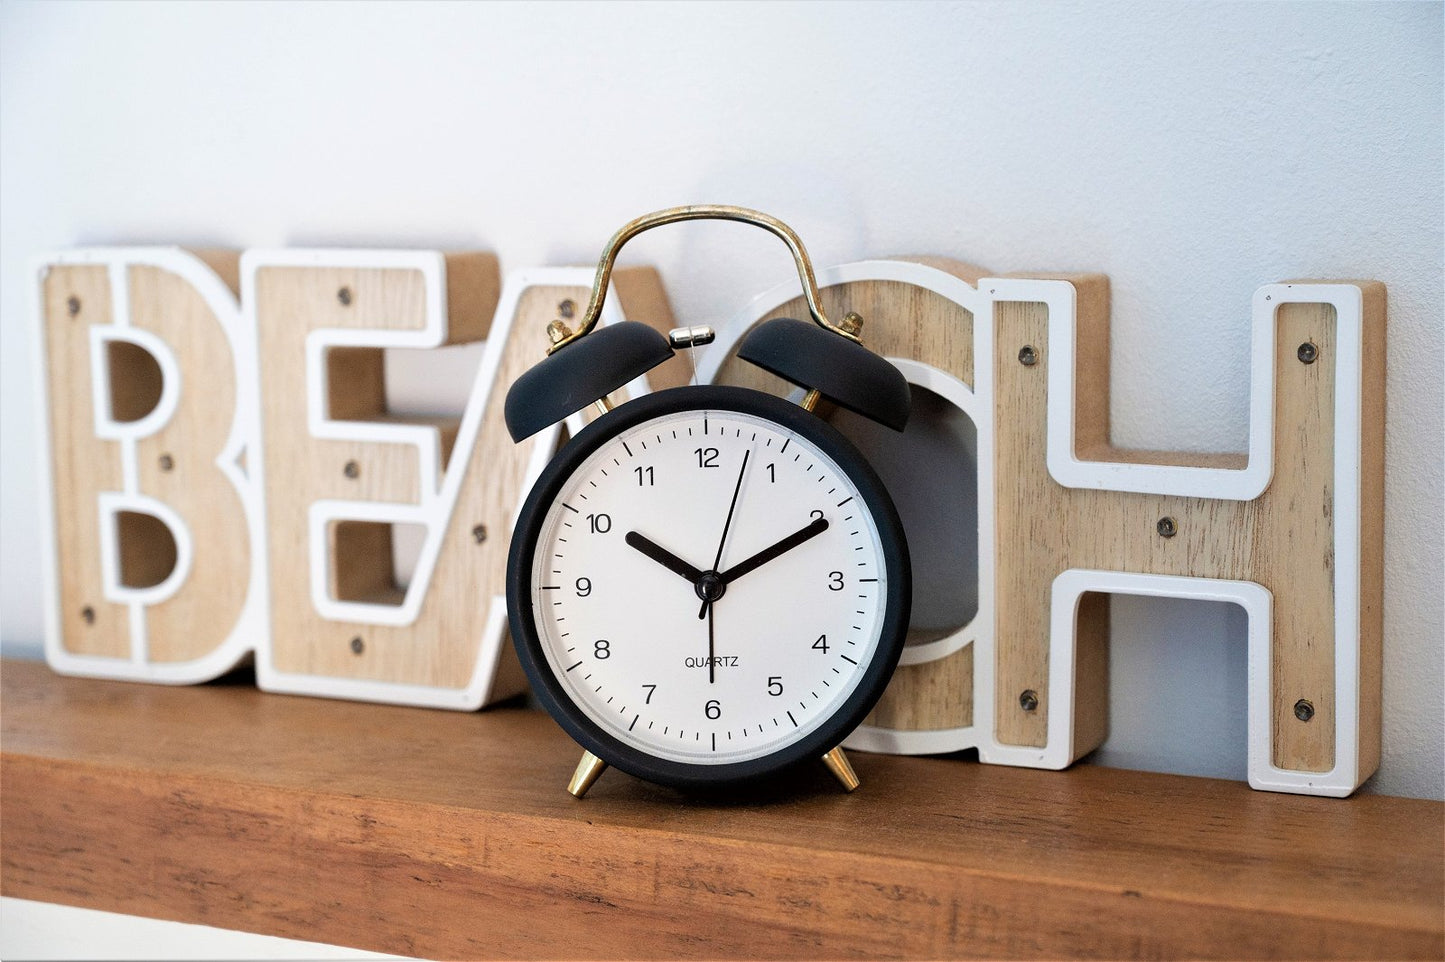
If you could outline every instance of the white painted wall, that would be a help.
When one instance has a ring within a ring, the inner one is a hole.
[[[799,229],[820,264],[909,251],[954,255],[998,271],[1100,269],[1114,279],[1115,440],[1126,445],[1238,451],[1245,447],[1249,297],[1259,284],[1290,278],[1374,277],[1390,286],[1385,748],[1374,791],[1442,797],[1442,216],[1442,9],[1440,5],[995,4],[371,5],[0,4],[0,479],[0,631],[6,654],[37,653],[41,626],[24,260],[42,249],[86,244],[474,246],[498,251],[505,267],[593,262],[605,238],[628,217],[657,207],[697,201],[741,203],[774,212]],[[1115,611],[1114,734],[1096,759],[1108,764],[1243,777],[1243,625],[1224,607],[1123,600]],[[660,265],[682,319],[718,323],[791,270],[776,241],[732,225],[679,227],[634,242],[630,256]],[[424,396],[428,369],[409,358],[396,387]]]

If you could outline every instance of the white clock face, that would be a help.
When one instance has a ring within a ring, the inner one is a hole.
[[[572,702],[611,736],[648,755],[690,764],[731,764],[767,756],[806,737],[833,716],[852,696],[879,650],[888,593],[888,572],[876,522],[855,485],[828,455],[803,436],[764,418],[728,410],[692,410],[658,416],[608,439],[565,481],[545,514],[534,555],[530,588],[537,633],[547,662]]]

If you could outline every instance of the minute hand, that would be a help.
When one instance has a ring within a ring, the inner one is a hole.
[[[829,527],[829,522],[824,518],[818,518],[800,530],[784,538],[724,572],[720,572],[718,576],[725,584],[730,583],[822,533]]]

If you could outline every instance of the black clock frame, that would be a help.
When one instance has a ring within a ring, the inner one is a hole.
[[[801,762],[819,759],[851,733],[875,706],[897,666],[907,632],[911,602],[911,566],[902,524],[883,483],[857,447],[831,425],[796,405],[756,390],[725,386],[692,386],[669,389],[629,401],[594,421],[568,442],[544,470],[524,503],[514,533],[506,571],[508,616],[516,652],[537,697],[550,714],[582,747],[620,770],[649,781],[684,788],[704,788],[740,784],[774,774]],[[885,609],[877,650],[853,694],[821,725],[800,740],[761,758],[715,765],[687,763],[656,757],[625,743],[603,729],[575,704],[548,665],[535,622],[530,581],[535,551],[547,513],[565,483],[591,454],[622,432],[651,419],[682,411],[732,411],[764,418],[807,439],[834,460],[855,486],[876,524],[887,574]]]

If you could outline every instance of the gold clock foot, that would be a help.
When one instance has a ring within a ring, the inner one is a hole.
[[[859,787],[860,782],[845,754],[841,746],[833,749],[823,756],[823,762],[842,785],[849,794]]]
[[[589,752],[585,750],[568,785],[567,791],[575,797],[582,798],[588,791],[608,766],[606,762]]]

